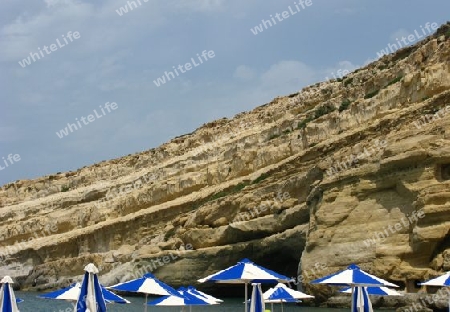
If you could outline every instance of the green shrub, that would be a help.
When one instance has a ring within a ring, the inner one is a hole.
[[[238,192],[245,188],[248,184],[249,183],[240,183],[234,187],[232,191],[233,193]]]
[[[279,137],[281,135],[277,134],[273,134],[271,135],[270,135],[268,139],[269,141]]]
[[[64,185],[62,186],[61,187],[61,192],[66,192],[70,190],[69,186],[65,185]]]
[[[353,82],[353,77],[352,77],[350,78],[349,78],[345,80],[344,81],[343,83],[345,87],[346,87]]]
[[[333,105],[329,104],[325,104],[317,108],[314,113],[314,119],[316,119],[331,112],[335,110],[335,108]]]
[[[291,129],[287,129],[285,130],[281,133],[285,134],[285,135],[290,133],[291,131]]]
[[[407,57],[413,52],[414,48],[413,46],[409,46],[409,47],[402,48],[401,50],[396,51],[392,59],[392,60],[394,63],[399,61]]]
[[[297,128],[298,129],[304,129],[306,126],[308,122],[306,119],[304,120],[303,120],[299,122],[298,121]]]
[[[337,78],[337,80],[336,78],[337,82],[342,82],[344,80],[341,78]]]
[[[380,90],[378,90],[380,89],[376,90],[365,95],[364,98],[364,99],[368,99],[373,97],[377,95],[378,94]]]
[[[255,184],[256,184],[262,181],[271,175],[267,174],[269,173],[264,173],[262,174],[257,178],[250,183]]]
[[[348,99],[344,99],[341,103],[338,109],[339,112],[341,112],[347,109],[351,103],[352,102]]]
[[[306,126],[309,122],[313,120],[314,119],[309,116],[307,118],[301,121],[297,124],[297,129],[302,129],[306,128]]]
[[[397,77],[390,81],[387,85],[388,86],[392,85],[402,80],[403,76],[401,75]]]

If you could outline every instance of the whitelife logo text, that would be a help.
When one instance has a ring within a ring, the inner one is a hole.
[[[45,46],[41,49],[39,46],[37,52],[30,52],[28,57],[17,63],[23,68],[27,66],[27,65],[31,65],[32,61],[35,62],[40,59],[45,57],[45,55],[49,55],[59,49],[67,45],[77,39],[81,37],[78,31],[73,32],[69,31],[66,36],[62,34],[63,44],[58,37],[56,40],[56,44],[54,43],[50,44],[50,46]]]
[[[169,81],[180,75],[179,70],[181,74],[185,73],[193,68],[198,66],[211,59],[215,57],[215,54],[213,50],[208,51],[204,50],[200,56],[197,52],[197,56],[198,64],[193,56],[190,60],[192,62],[188,62],[183,65],[178,65],[178,67],[172,66],[174,72],[170,71],[165,71],[163,76],[159,77],[155,80],[153,80],[154,84],[159,87]]]
[[[71,133],[77,130],[82,128],[82,124],[87,125],[90,123],[94,122],[96,120],[101,118],[112,111],[113,110],[117,110],[118,106],[116,102],[109,103],[111,102],[107,102],[103,105],[105,106],[100,105],[101,113],[103,114],[99,114],[95,108],[93,111],[94,114],[90,114],[86,117],[82,116],[79,121],[78,118],[75,118],[76,123],[67,123],[67,126],[63,129],[59,130],[56,134],[60,139],[67,136]],[[81,119],[82,123],[80,121]]]

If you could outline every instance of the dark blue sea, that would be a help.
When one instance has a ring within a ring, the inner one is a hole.
[[[26,300],[18,305],[20,312],[73,312],[73,304],[67,301],[42,299],[35,297],[41,293],[15,291],[16,297]],[[224,299],[225,302],[219,305],[213,306],[196,306],[192,307],[192,311],[231,312],[244,311],[243,298],[241,299]],[[144,311],[144,297],[124,297],[132,303],[124,305],[118,304],[108,304],[108,311],[115,312],[139,312]],[[282,309],[286,312],[299,311],[305,311],[322,312],[326,311],[341,312],[347,312],[351,309],[335,309],[313,308],[305,306],[297,306],[294,304],[284,304]],[[178,312],[183,311],[181,307],[154,307],[148,306],[148,312],[154,311],[167,312]],[[280,312],[282,307],[278,304],[274,304],[274,312]],[[270,304],[266,304],[266,309],[271,309]],[[392,312],[392,310],[381,310],[385,312]],[[184,311],[190,311],[188,306]]]

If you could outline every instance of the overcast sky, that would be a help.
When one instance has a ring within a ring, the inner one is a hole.
[[[0,12],[0,185],[17,180],[72,170],[104,160],[115,158],[155,147],[176,136],[193,131],[204,123],[252,109],[280,95],[286,95],[345,70],[353,69],[377,57],[377,53],[398,38],[419,31],[429,22],[442,24],[449,19],[450,0],[421,1],[415,0],[311,0],[310,5],[294,0],[149,0],[135,0],[136,7],[126,13],[119,9],[127,5],[127,0],[0,0],[2,5]],[[271,16],[276,21],[256,35],[254,27],[259,25],[262,19],[269,20]],[[153,81],[172,70],[174,76],[157,86]],[[68,123],[74,123],[78,129],[65,135],[61,131]]]

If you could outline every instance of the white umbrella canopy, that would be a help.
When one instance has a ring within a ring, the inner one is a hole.
[[[148,304],[147,303],[148,295],[150,294],[166,296],[174,295],[175,296],[179,296],[178,292],[170,286],[157,279],[153,274],[147,272],[143,277],[132,280],[114,285],[107,288],[113,289],[118,291],[135,292],[141,293],[145,294],[145,298],[144,311],[147,311]]]
[[[450,287],[450,271],[440,276],[429,280],[420,284],[420,285],[437,286]]]
[[[377,286],[398,287],[398,286],[383,279],[377,277],[366,272],[362,270],[355,264],[352,264],[346,269],[338,272],[315,280],[311,281],[312,284],[325,284],[337,286],[351,286],[352,300],[352,307],[351,311],[356,311],[355,308],[357,308],[354,304],[362,304],[361,302],[368,300],[369,302],[363,306],[365,306],[364,311],[370,306],[371,310],[371,304],[368,295],[366,297],[367,290],[360,286]],[[361,290],[359,292],[355,292],[355,287],[361,287]]]
[[[275,287],[271,288],[264,293],[263,295],[265,300],[276,300],[285,299],[289,300],[296,299],[303,299],[314,298],[314,296],[306,294],[300,291],[295,290],[281,283],[278,283]]]
[[[19,312],[19,310],[17,306],[17,301],[13,290],[11,286],[14,283],[10,276],[5,276],[0,282],[1,286],[0,291],[0,311],[3,312]]]
[[[355,287],[354,291],[352,294],[352,312],[373,312],[373,308],[367,291],[367,287],[363,287],[359,286]]]
[[[404,295],[400,293],[395,290],[385,287],[364,287],[366,288],[369,295],[380,296],[402,296]],[[352,290],[351,287],[349,287],[342,290],[339,292],[351,294]]]
[[[264,312],[265,310],[265,304],[262,291],[261,288],[261,284],[259,283],[254,283],[252,284],[253,288],[252,295],[250,305],[250,312]],[[246,304],[247,306],[247,301]]]
[[[299,291],[292,289],[285,285],[280,283],[273,288],[271,288],[264,293],[263,296],[266,303],[281,303],[281,308],[283,312],[283,303],[290,302],[298,302],[302,299],[314,298],[314,296],[309,295]]]
[[[248,293],[247,284],[252,283],[271,283],[284,282],[286,283],[292,281],[293,279],[257,265],[248,259],[243,259],[235,265],[198,280],[200,283],[209,282],[221,283],[238,284],[245,284],[245,303],[248,299]],[[246,303],[245,307],[245,311],[248,312],[248,306]]]
[[[214,297],[203,292],[199,291],[194,287],[193,286],[189,286],[186,288],[181,288],[177,290],[183,295],[186,293],[190,295],[194,296],[202,300],[203,300],[212,305],[219,304],[223,302],[223,300]]]
[[[356,265],[352,264],[342,271],[311,281],[312,284],[324,284],[340,286],[346,285],[349,286],[377,286],[398,287],[398,286],[383,279],[377,277],[366,272],[362,270]]]
[[[104,312],[107,310],[106,306],[106,302],[103,295],[102,289],[98,280],[98,275],[99,271],[93,263],[90,263],[84,267],[85,273],[81,287],[78,299],[76,303],[76,312],[86,312],[91,311],[100,312]]]
[[[438,277],[432,279],[420,284],[421,285],[429,286],[433,286],[450,287],[450,271]],[[449,297],[448,306],[449,312],[450,312],[450,295]]]

